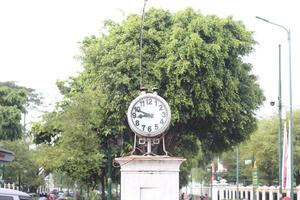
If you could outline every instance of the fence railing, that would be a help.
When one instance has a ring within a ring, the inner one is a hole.
[[[280,200],[279,190],[279,186],[260,186],[256,188],[252,186],[241,186],[237,187],[236,185],[220,184],[215,183],[210,186],[198,184],[193,184],[185,187],[180,190],[186,193],[192,195],[198,196],[206,194],[214,200],[234,200],[238,199],[245,200]],[[294,188],[294,200],[300,200],[300,185]],[[282,190],[283,197],[290,193],[290,189]]]

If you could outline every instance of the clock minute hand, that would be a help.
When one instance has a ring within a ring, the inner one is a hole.
[[[140,110],[137,112],[140,112],[146,115],[151,115],[148,113]]]

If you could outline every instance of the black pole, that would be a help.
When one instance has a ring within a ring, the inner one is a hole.
[[[20,171],[18,175],[18,179],[19,191],[23,190],[21,188],[21,175]]]
[[[1,182],[2,180],[1,186],[2,184],[4,188],[4,185],[5,181],[3,180],[5,180],[4,176],[5,172],[5,166],[3,163],[1,169],[2,167],[2,175],[1,173],[2,177],[2,178]]]
[[[5,165],[3,163],[3,168],[2,175],[3,183],[4,185],[5,175]]]
[[[108,164],[107,162],[108,166],[107,165],[108,169],[108,174],[107,172],[108,178],[107,176],[108,181],[107,179],[108,185],[108,200],[112,200],[112,177],[111,179],[112,171],[112,162],[111,147],[109,143],[108,148]]]
[[[237,146],[236,153],[236,185],[237,189],[236,194],[236,199],[238,200],[240,199],[239,194],[239,146]]]
[[[210,193],[211,197],[212,200],[212,191],[213,177],[213,164],[211,164],[211,180],[210,182],[211,186],[210,188],[211,192],[210,190],[211,195]]]

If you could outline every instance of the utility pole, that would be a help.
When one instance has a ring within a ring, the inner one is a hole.
[[[278,162],[279,168],[279,173],[278,171],[279,177],[278,176],[279,194],[279,200],[281,200],[282,196],[282,97],[281,92],[282,94],[281,85],[281,45],[278,46],[279,50],[279,60],[278,85],[278,114],[279,122],[278,141],[278,156],[279,164]]]
[[[292,92],[292,73],[291,54],[291,33],[290,29],[289,29],[284,26],[273,22],[263,18],[256,16],[256,18],[270,24],[278,27],[282,29],[287,33],[288,47],[288,54],[289,74],[289,121],[290,119],[289,127],[289,131],[291,140],[290,146],[291,164],[290,169],[291,173],[290,188],[291,186],[290,196],[291,200],[294,200],[294,142],[293,123],[293,119]]]

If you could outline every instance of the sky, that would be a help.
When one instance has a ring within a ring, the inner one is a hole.
[[[122,21],[129,13],[136,13],[141,14],[144,0],[28,0],[0,1],[0,82],[13,81],[22,86],[33,88],[44,96],[46,105],[52,105],[61,98],[56,85],[56,80],[64,80],[71,76],[76,76],[82,69],[80,62],[74,58],[80,53],[80,43],[86,36],[97,35],[101,32],[104,20],[109,19],[116,21]],[[200,11],[204,15],[216,15],[220,17],[232,16],[234,20],[242,21],[248,30],[253,32],[254,39],[259,43],[254,47],[255,51],[244,60],[253,65],[253,72],[258,78],[258,82],[265,93],[266,101],[257,113],[258,118],[268,116],[277,112],[278,104],[272,107],[269,102],[274,100],[277,104],[278,94],[278,45],[281,44],[282,58],[282,86],[283,106],[287,111],[290,105],[289,92],[289,80],[288,47],[287,32],[283,29],[254,18],[259,16],[286,27],[291,30],[291,44],[293,109],[300,108],[300,93],[297,89],[300,84],[300,56],[296,57],[300,49],[300,27],[298,21],[300,14],[296,0],[263,0],[255,0],[249,1],[235,0],[148,0],[146,10],[152,7],[163,8],[173,12],[190,7]]]

